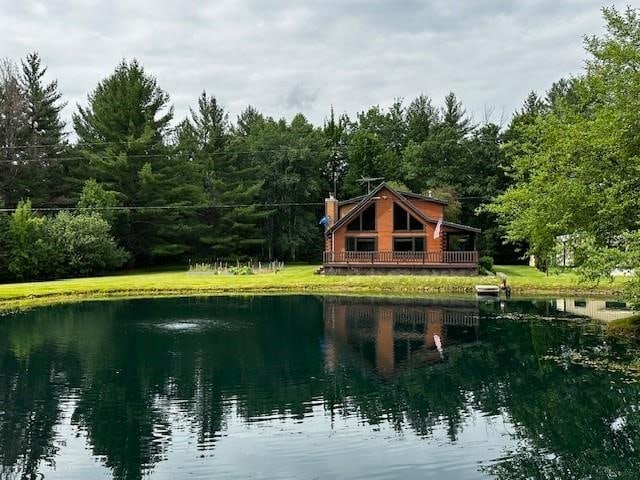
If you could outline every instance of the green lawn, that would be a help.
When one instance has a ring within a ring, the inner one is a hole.
[[[186,270],[137,272],[110,276],[0,285],[0,309],[88,298],[165,295],[195,295],[199,294],[284,292],[408,294],[431,293],[472,293],[475,284],[498,284],[500,279],[493,277],[380,276],[334,276],[314,275],[317,266],[291,266],[278,273],[243,276],[188,274]],[[547,276],[531,267],[521,266],[497,266],[496,271],[506,273],[514,294],[559,294],[594,295],[601,294],[618,295],[625,280],[619,279],[612,283],[605,282],[595,286],[580,284],[577,275],[570,273],[552,274]]]

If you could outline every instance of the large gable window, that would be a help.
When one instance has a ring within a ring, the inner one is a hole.
[[[347,231],[375,231],[376,227],[376,215],[375,202],[368,207],[359,215],[347,225]]]
[[[394,223],[394,231],[410,231],[423,230],[423,224],[420,222],[412,215],[404,209],[398,204],[394,203],[393,219]]]

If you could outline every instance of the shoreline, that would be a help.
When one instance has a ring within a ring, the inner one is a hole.
[[[0,313],[49,305],[99,300],[199,296],[291,294],[400,296],[405,297],[427,295],[451,295],[475,298],[475,284],[499,284],[499,278],[490,276],[466,277],[404,276],[334,276],[314,275],[315,266],[291,266],[278,273],[241,276],[191,275],[184,271],[134,272],[111,276],[10,284],[0,285]],[[497,267],[498,272],[504,270],[511,273],[509,281],[513,297],[518,298],[550,296],[566,297],[617,298],[621,296],[624,283],[620,281],[592,286],[581,284],[573,274],[563,274],[546,276],[528,267]]]

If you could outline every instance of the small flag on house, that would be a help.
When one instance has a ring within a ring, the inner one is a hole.
[[[440,236],[441,228],[443,220],[443,217],[440,217],[440,218],[438,221],[434,231],[434,239],[438,239]]]
[[[328,226],[329,222],[329,217],[325,215],[320,219],[319,224],[325,227],[325,228]]]

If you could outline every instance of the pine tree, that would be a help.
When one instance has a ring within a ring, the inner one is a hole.
[[[329,158],[325,168],[325,177],[332,191],[336,194],[341,187],[343,177],[347,168],[347,147],[349,119],[345,113],[336,120],[333,107],[331,107],[329,119],[324,124],[323,131],[326,138],[327,147],[329,151]]]
[[[158,86],[155,78],[147,73],[137,61],[121,61],[112,74],[100,82],[96,88],[88,97],[88,107],[78,106],[78,112],[73,115],[73,123],[82,153],[87,159],[84,163],[84,176],[94,178],[108,190],[118,192],[122,205],[136,207],[129,212],[128,222],[123,222],[122,231],[114,232],[128,250],[139,260],[149,262],[159,257],[179,254],[183,252],[175,235],[175,227],[180,215],[179,210],[150,208],[172,206],[165,194],[167,185],[173,180],[172,173],[176,171],[176,163],[181,161],[179,156],[172,156],[164,142],[174,110],[169,104],[169,95]]]
[[[61,112],[67,103],[61,101],[62,95],[58,89],[58,84],[56,79],[46,84],[44,78],[48,68],[42,66],[41,60],[37,52],[32,52],[21,63],[22,68],[20,82],[24,97],[24,105],[27,122],[24,131],[25,153],[25,161],[20,169],[17,181],[26,185],[30,198],[37,204],[63,201],[68,195],[67,172],[62,164],[55,159],[62,154],[65,147],[64,123],[61,118]]]

